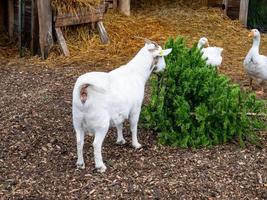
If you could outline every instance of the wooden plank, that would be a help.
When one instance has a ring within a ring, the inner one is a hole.
[[[239,19],[244,26],[246,27],[247,25],[248,9],[249,7],[249,0],[241,0],[240,2],[240,6]]]
[[[92,22],[96,22],[101,20],[104,18],[96,15],[89,14],[87,15],[78,16],[74,16],[68,17],[69,16],[56,17],[55,27],[60,27],[74,25],[83,24]]]
[[[221,0],[208,0],[207,4],[209,5],[207,6],[214,7],[222,7],[223,1]]]
[[[130,16],[130,7],[131,1],[129,0],[120,0],[119,3],[119,8],[124,15],[129,16]]]
[[[4,1],[0,1],[0,31],[4,30],[4,16],[5,2]]]
[[[53,45],[52,25],[52,11],[50,3],[50,0],[44,0],[46,1],[41,0],[37,0],[38,17],[39,23],[39,41],[42,58],[45,59],[47,58],[50,50]]]
[[[31,0],[31,32],[31,37],[30,46],[32,55],[33,55],[37,54],[39,46],[38,44],[39,42],[39,28],[38,21],[37,4],[37,0]]]
[[[200,3],[201,6],[208,6],[208,0],[201,0]]]
[[[108,43],[109,39],[106,31],[102,21],[98,21],[100,22],[97,22],[97,28],[100,36],[101,42],[105,44]]]
[[[60,28],[55,28],[56,37],[59,44],[60,48],[62,52],[65,56],[69,56],[70,54],[65,40],[62,32]]]
[[[9,37],[13,37],[14,33],[14,0],[8,0],[8,29]]]
[[[104,13],[106,12],[107,4],[103,4],[98,7],[94,9],[82,8],[74,14],[72,13],[60,14],[56,15],[54,19],[55,23],[55,27],[60,27],[74,25],[89,23],[93,22],[102,21]]]
[[[20,56],[23,57],[25,53],[25,28],[24,30],[25,24],[25,1],[23,0],[19,0],[19,4],[18,21],[19,25],[18,26],[18,34],[19,46]]]
[[[227,15],[228,7],[228,0],[223,0],[224,10],[224,14]]]
[[[118,0],[113,0],[112,7],[113,9],[117,9],[118,7]]]

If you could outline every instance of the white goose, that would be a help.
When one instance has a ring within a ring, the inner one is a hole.
[[[253,37],[253,44],[246,57],[245,58],[243,65],[244,63],[244,68],[247,74],[249,75],[250,79],[250,86],[252,86],[252,78],[255,78],[257,81],[261,86],[261,90],[256,92],[256,94],[260,95],[264,94],[264,89],[262,85],[263,81],[267,81],[267,57],[259,54],[260,36],[260,32],[256,29],[252,29],[250,33],[249,34],[250,37]]]
[[[202,57],[203,59],[207,59],[206,63],[209,65],[212,65],[216,67],[220,66],[222,62],[222,58],[221,53],[222,55],[223,48],[215,47],[209,47],[209,43],[207,38],[203,37],[199,40],[197,47],[201,50],[202,54],[203,53]]]

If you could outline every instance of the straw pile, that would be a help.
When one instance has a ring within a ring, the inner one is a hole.
[[[135,0],[133,0],[137,2],[133,4],[135,5],[138,5],[144,7],[150,6],[154,6],[156,5],[161,7],[161,6],[165,7],[166,6],[173,6],[178,7],[176,6],[183,7],[189,7],[195,9],[208,5],[208,0]]]
[[[8,35],[5,33],[6,32],[0,31],[0,60],[3,60],[7,58],[13,57],[18,54],[18,49],[17,49],[15,41],[9,39]]]
[[[58,13],[75,13],[81,8],[91,8],[91,7],[99,5],[99,4],[104,1],[100,0],[52,0],[51,3],[52,8]]]
[[[96,31],[92,31],[88,25],[84,26],[68,28],[63,31],[71,56],[65,58],[60,52],[59,46],[55,45],[47,60],[43,61],[37,56],[29,58],[28,63],[35,65],[44,65],[52,67],[71,65],[87,66],[87,70],[92,69],[92,66],[100,68],[96,70],[110,70],[120,65],[125,63],[134,56],[139,49],[143,46],[144,42],[135,36],[145,37],[154,40],[163,45],[169,37],[184,36],[187,40],[187,44],[191,45],[199,40],[200,37],[205,36],[209,39],[212,46],[224,47],[223,56],[224,60],[220,69],[222,73],[227,74],[237,80],[242,80],[244,75],[242,63],[244,58],[252,43],[251,38],[247,37],[248,31],[237,21],[233,21],[226,17],[221,10],[212,8],[193,9],[185,6],[182,7],[177,5],[180,1],[176,0],[167,4],[154,5],[133,10],[131,17],[126,17],[115,12],[109,10],[109,13],[105,15],[104,24],[110,38],[110,43],[105,45],[100,42],[99,36]],[[261,53],[267,56],[267,35],[262,33],[262,38]],[[10,58],[14,62],[18,62],[18,59]],[[19,60],[23,66],[25,60]]]

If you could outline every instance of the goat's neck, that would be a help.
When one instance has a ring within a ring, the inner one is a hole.
[[[129,68],[131,68],[132,72],[133,73],[134,73],[141,78],[144,82],[145,83],[148,79],[150,76],[152,72],[152,68],[153,62],[154,60],[149,52],[145,49],[141,49],[138,53],[128,64]]]

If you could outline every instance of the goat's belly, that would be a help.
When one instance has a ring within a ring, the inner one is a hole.
[[[94,134],[97,130],[108,127],[109,125],[109,117],[107,113],[102,114],[100,113],[95,113],[95,115],[92,115],[86,114],[83,116],[83,120],[81,121],[83,130],[89,133]]]
[[[110,125],[110,126],[114,127],[115,126],[118,124],[119,124],[123,123],[127,118],[128,120],[128,114],[124,113],[116,113],[118,114],[114,114],[111,116]]]
[[[93,124],[89,121],[87,120],[83,120],[82,123],[82,127],[85,132],[93,133],[94,132],[94,128]]]

